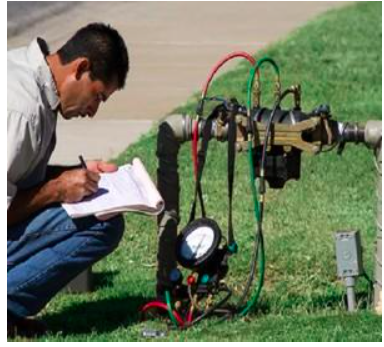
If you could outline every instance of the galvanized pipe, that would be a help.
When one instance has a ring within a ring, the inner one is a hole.
[[[368,121],[365,127],[364,138],[366,145],[375,151],[376,158],[377,180],[377,226],[376,247],[375,264],[374,287],[374,309],[378,314],[382,314],[382,121]]]
[[[377,232],[376,247],[375,268],[374,291],[374,306],[375,310],[378,314],[382,314],[382,145],[380,142],[377,152],[376,160],[377,164],[377,173],[378,171],[377,180],[377,202],[378,200],[377,209]]]

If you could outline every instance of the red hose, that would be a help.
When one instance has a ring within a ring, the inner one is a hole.
[[[197,119],[194,123],[192,133],[192,155],[194,171],[195,180],[197,180],[198,160],[197,160],[198,134],[198,121]]]
[[[141,310],[142,313],[152,308],[157,308],[162,309],[168,312],[168,308],[166,304],[162,302],[158,301],[154,301],[146,304]],[[177,311],[173,310],[173,314],[175,318],[181,327],[183,327],[185,323],[178,313]]]
[[[236,51],[231,53],[226,56],[215,65],[210,74],[204,85],[201,98],[202,98],[202,103],[206,96],[210,84],[214,76],[217,72],[226,62],[235,58],[243,58],[247,59],[252,66],[256,63],[255,59],[249,54],[246,52],[240,51]],[[198,140],[198,122],[197,120],[194,128],[192,136],[192,154],[193,164],[194,168],[195,180],[197,179],[197,174],[198,160],[197,156]]]
[[[215,65],[210,74],[204,85],[202,95],[202,99],[206,96],[209,86],[209,85],[217,71],[228,61],[234,58],[241,57],[246,59],[252,64],[250,65],[254,65],[256,61],[255,60],[251,55],[245,52],[241,51],[235,51],[237,52],[233,52],[226,56]]]
[[[193,319],[193,311],[192,306],[188,312],[187,319],[187,323],[191,323]]]

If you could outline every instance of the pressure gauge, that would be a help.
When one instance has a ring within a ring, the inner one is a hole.
[[[176,248],[177,259],[181,265],[187,268],[194,269],[201,268],[213,258],[220,244],[221,238],[221,232],[219,227],[213,219],[202,218],[194,221],[187,225],[178,236]]]

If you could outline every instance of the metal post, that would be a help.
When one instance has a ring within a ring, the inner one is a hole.
[[[356,311],[356,303],[355,288],[355,284],[356,282],[355,277],[346,277],[345,280],[345,282],[347,290],[347,304],[348,310],[349,312],[353,312]]]

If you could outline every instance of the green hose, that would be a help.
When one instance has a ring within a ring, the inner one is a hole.
[[[264,63],[270,63],[273,67],[277,76],[277,77],[280,81],[280,72],[278,67],[275,61],[269,57],[265,57],[261,59],[251,68],[250,72],[250,76],[248,80],[247,93],[247,107],[249,114],[248,114],[250,117],[250,112],[252,108],[252,92],[255,75],[256,73]]]
[[[257,194],[255,179],[255,172],[253,162],[253,161],[252,140],[248,140],[248,155],[250,171],[250,177],[251,189],[253,198],[254,206],[254,211],[255,217],[258,222],[260,222],[260,212],[259,203],[258,199]]]
[[[250,310],[257,302],[259,298],[264,282],[265,266],[265,254],[263,241],[262,236],[261,237],[258,241],[259,243],[260,241],[260,248],[261,252],[259,253],[260,269],[260,274],[257,289],[255,295],[248,302],[245,308],[240,312],[240,316],[245,316]]]
[[[170,295],[169,291],[165,291],[165,297],[168,310],[169,315],[171,320],[175,325],[177,327],[179,327],[179,325],[172,311],[172,309]]]
[[[259,244],[256,246],[261,248],[258,256],[260,264],[260,274],[258,283],[255,295],[248,302],[245,308],[240,312],[240,316],[246,315],[249,311],[257,302],[261,292],[263,285],[264,281],[265,265],[265,255],[263,238],[260,229],[259,230],[257,243]],[[253,160],[252,143],[251,139],[248,143],[248,153],[250,172],[250,180],[253,199],[254,205],[254,214],[260,228],[261,228],[261,223],[260,204],[257,197],[256,187],[255,180],[255,174]]]
[[[245,308],[240,312],[240,316],[246,315],[257,302],[259,298],[264,282],[265,266],[265,257],[264,242],[261,228],[262,222],[261,207],[258,197],[257,188],[255,182],[255,172],[253,159],[252,142],[252,138],[249,136],[248,143],[248,154],[250,170],[250,180],[254,206],[254,212],[256,220],[258,224],[258,243],[257,247],[260,247],[260,251],[258,255],[260,267],[260,274],[258,283],[255,294],[248,302]],[[247,111],[248,117],[251,117],[252,103],[252,91],[255,75],[262,64],[267,62],[272,65],[277,75],[277,77],[280,81],[280,74],[278,66],[272,59],[265,57],[257,62],[251,69],[247,87]]]

